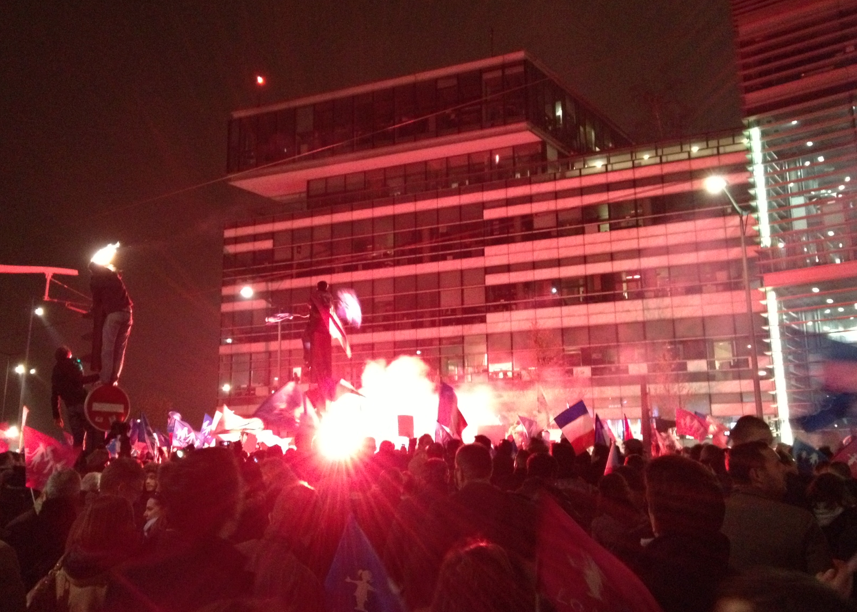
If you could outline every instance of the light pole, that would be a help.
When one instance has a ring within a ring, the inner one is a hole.
[[[759,377],[758,354],[756,344],[755,326],[753,317],[752,300],[748,267],[748,260],[746,242],[747,218],[750,214],[750,210],[746,211],[739,206],[728,189],[728,182],[721,176],[710,176],[705,182],[706,189],[710,194],[724,193],[739,216],[742,257],[743,279],[746,303],[746,310],[750,339],[750,352],[755,408],[756,416],[761,419],[763,414],[761,387]]]
[[[276,376],[278,387],[281,381],[282,332],[281,334],[282,322],[293,319],[294,314],[284,311],[280,311],[265,317],[266,324],[277,324],[277,365]],[[240,291],[240,295],[246,299],[252,298],[256,293],[251,286],[243,286]],[[267,305],[273,309],[277,310],[269,298],[264,298]]]
[[[34,371],[29,366],[29,355],[32,336],[33,320],[35,315],[41,316],[45,313],[42,307],[35,308],[35,298],[32,298],[29,316],[28,332],[27,336],[24,359],[24,370],[21,374],[20,396],[19,407],[19,424],[23,424],[23,416],[26,385],[26,376]]]

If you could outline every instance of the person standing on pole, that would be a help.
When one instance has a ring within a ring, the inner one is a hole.
[[[333,302],[333,298],[326,281],[319,281],[310,296],[310,309],[309,320],[302,336],[302,342],[304,349],[305,368],[309,370],[309,378],[313,382],[328,395],[332,381],[332,367],[331,336],[329,328],[330,312]]]
[[[97,253],[88,265],[92,275],[90,286],[92,295],[93,335],[92,370],[100,373],[100,383],[105,384],[116,384],[121,373],[128,340],[133,321],[132,316],[132,303],[121,277],[111,262],[119,243],[109,245]]]
[[[54,366],[51,379],[52,383],[51,406],[54,421],[59,428],[64,429],[64,422],[60,408],[60,399],[65,403],[69,424],[72,434],[74,447],[79,448],[83,447],[86,455],[104,442],[104,434],[95,428],[88,420],[85,415],[84,404],[87,394],[84,385],[99,380],[99,374],[84,375],[80,361],[72,356],[72,351],[66,346],[60,346],[55,353],[56,362]]]

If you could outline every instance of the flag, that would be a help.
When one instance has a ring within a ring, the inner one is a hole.
[[[522,426],[528,440],[535,438],[538,438],[542,430],[533,419],[519,415],[518,416],[518,420],[521,425]]]
[[[721,448],[726,448],[728,444],[728,434],[729,430],[726,425],[714,419],[711,415],[707,415],[705,419],[709,427],[709,433],[712,437],[712,444],[713,444]]]
[[[589,447],[594,445],[595,441],[595,428],[594,423],[583,401],[581,400],[569,407],[554,418],[554,421],[572,445],[577,454],[581,454]]]
[[[610,474],[623,464],[616,443],[611,443],[607,461],[605,468],[604,475]]]
[[[597,543],[565,512],[549,496],[545,496],[541,505],[537,537],[537,577],[540,590],[550,601],[557,612],[585,610],[595,612],[611,612],[615,610],[633,610],[637,612],[661,612],[660,607],[638,577],[621,562]]]
[[[539,386],[537,396],[537,405],[539,410],[542,411],[547,412],[549,408],[548,402],[545,394],[541,386]]]
[[[623,442],[628,440],[633,439],[633,435],[629,421],[629,419],[623,413]]]
[[[663,433],[667,432],[671,429],[676,427],[677,425],[676,421],[672,420],[665,419],[660,417],[655,417],[654,423],[656,431]]]
[[[224,405],[219,411],[220,417],[215,413],[213,426],[215,425],[214,433],[233,432],[238,432],[246,430],[264,430],[264,425],[261,419],[253,417],[249,418],[241,417]]]
[[[594,434],[594,444],[606,446],[610,446],[610,437],[606,430],[605,426],[598,415],[595,415]]]
[[[324,584],[327,605],[326,609],[331,612],[350,612],[356,610],[368,612],[402,612],[403,608],[398,596],[392,591],[385,569],[373,548],[353,517],[351,515],[347,522]]]
[[[852,478],[857,478],[857,439],[853,439],[850,443],[838,451],[831,461],[847,463],[846,464],[850,467]]]
[[[199,432],[197,440],[198,442],[197,446],[201,447],[214,446],[214,437],[213,433],[214,427],[214,417],[206,413],[205,412],[201,429]]]
[[[827,457],[811,445],[795,437],[792,449],[792,456],[795,458],[799,472],[803,474],[813,475],[816,466],[822,461],[827,461]]]
[[[170,410],[168,422],[168,432],[170,435],[170,446],[177,448],[184,448],[188,446],[195,445],[197,441],[196,433],[190,425],[181,419],[181,414]]]
[[[445,447],[447,443],[453,439],[451,434],[448,429],[438,422],[436,425],[435,435],[434,438],[436,443],[439,443]]]
[[[352,353],[350,346],[344,327],[332,307],[329,309],[328,324],[328,328],[331,337],[336,339],[345,352],[348,358],[350,358]]]
[[[60,442],[54,438],[30,427],[24,425],[22,434],[26,471],[26,486],[39,491],[43,490],[48,479],[53,472],[59,469],[73,468],[81,449],[73,447],[71,443],[71,436],[65,434],[66,442]]]
[[[703,440],[707,437],[709,428],[704,419],[699,417],[691,412],[680,408],[676,408],[676,433],[680,435],[684,435],[692,437],[699,441]]]
[[[448,384],[441,382],[438,397],[438,413],[437,422],[446,427],[453,436],[460,439],[462,432],[467,425],[467,421],[459,410],[457,396],[454,389]]]
[[[290,381],[264,400],[255,411],[252,416],[261,420],[265,429],[269,429],[276,435],[282,437],[292,436],[297,428],[296,410],[302,409],[303,403],[303,394],[295,381]]]
[[[792,422],[796,428],[811,432],[826,428],[849,415],[857,399],[857,347],[833,340],[823,335],[806,337],[807,345],[817,347],[813,364],[812,372],[822,391],[821,400],[815,405],[810,413],[793,418]]]

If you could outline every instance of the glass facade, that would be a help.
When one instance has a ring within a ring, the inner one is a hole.
[[[851,342],[857,339],[857,243],[857,212],[853,182],[857,177],[857,134],[855,130],[857,44],[854,33],[857,26],[857,1],[797,3],[778,0],[732,0],[732,8],[743,102],[761,243],[760,266],[767,297],[768,323],[780,419],[788,434],[788,417],[814,411],[820,394],[810,374],[814,334],[826,334]]]
[[[443,188],[415,180],[413,193],[377,197],[375,189],[356,190],[347,201],[333,197],[342,192],[302,195],[309,204],[318,196],[319,206],[235,223],[225,230],[222,316],[221,383],[231,383],[230,407],[252,406],[275,385],[275,376],[286,377],[302,365],[301,318],[282,324],[283,345],[276,345],[277,328],[264,322],[272,307],[299,314],[306,311],[309,291],[323,277],[335,288],[352,288],[362,301],[363,326],[350,332],[353,359],[334,351],[334,374],[356,382],[366,361],[418,354],[432,370],[453,381],[484,382],[502,388],[525,388],[538,384],[570,397],[578,392],[605,418],[640,417],[640,379],[648,380],[654,410],[666,415],[677,406],[723,417],[754,411],[749,327],[744,299],[739,222],[726,201],[705,193],[703,179],[713,174],[730,175],[738,199],[749,200],[744,137],[735,133],[709,137],[522,164],[513,175],[485,181],[474,180]],[[244,301],[237,290],[249,283],[264,300]],[[438,167],[453,167],[453,160],[426,160]],[[485,172],[468,161],[468,177]],[[274,372],[278,352],[283,372]],[[757,329],[765,322],[757,311]]]
[[[630,144],[626,137],[610,123],[522,54],[516,54],[508,61],[476,68],[423,75],[380,84],[368,90],[361,87],[357,93],[332,94],[312,103],[295,102],[281,107],[235,114],[229,125],[227,171],[233,173],[254,169],[281,162],[325,158],[525,122],[538,129],[568,155],[603,150]]]

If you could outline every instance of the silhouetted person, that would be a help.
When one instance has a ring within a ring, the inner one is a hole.
[[[66,346],[61,346],[55,350],[55,364],[53,368],[51,380],[51,409],[54,422],[61,429],[65,426],[60,407],[60,400],[65,403],[69,426],[73,439],[73,445],[78,448],[84,447],[84,452],[88,454],[104,441],[104,433],[93,426],[85,416],[84,405],[87,394],[84,385],[97,381],[100,374],[84,375],[80,361],[72,356],[72,351]]]
[[[93,326],[92,370],[100,373],[101,384],[116,384],[121,374],[129,336],[133,322],[132,313],[132,303],[121,277],[112,265],[103,266],[90,262]]]

